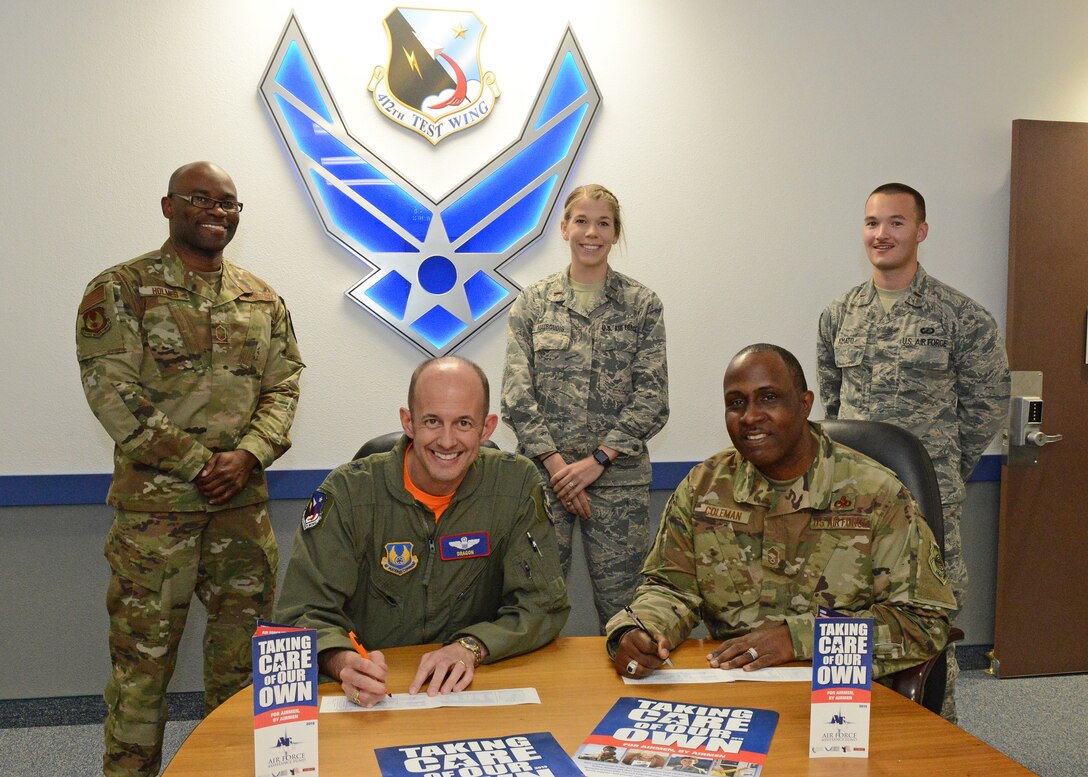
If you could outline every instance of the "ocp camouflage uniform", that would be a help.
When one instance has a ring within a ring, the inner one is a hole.
[[[104,271],[88,285],[77,319],[77,351],[84,390],[92,410],[115,442],[113,477],[107,500],[117,510],[104,550],[113,570],[107,596],[113,671],[105,692],[107,709],[105,774],[157,774],[161,758],[162,733],[167,714],[165,696],[193,591],[207,607],[209,621],[204,642],[205,707],[208,712],[250,681],[250,641],[257,617],[271,617],[278,553],[267,510],[266,467],[291,446],[288,434],[295,412],[302,363],[285,305],[266,282],[224,260],[218,289],[203,275],[187,270],[168,241],[160,249]],[[214,453],[241,449],[251,452],[260,463],[238,494],[226,504],[210,506],[192,481]]]
[[[569,573],[574,525],[580,523],[601,629],[612,613],[630,601],[648,545],[649,486],[652,476],[646,442],[663,427],[669,416],[667,370],[663,306],[654,291],[609,268],[603,288],[585,306],[571,288],[568,272],[555,273],[525,288],[511,308],[501,404],[502,418],[518,437],[518,451],[537,463],[546,484],[549,507],[556,528],[564,574]],[[585,522],[566,510],[550,486],[550,476],[536,457],[557,450],[569,463],[590,456],[601,444],[619,451],[619,456],[587,490],[593,517]]]
[[[819,390],[828,418],[884,420],[909,430],[923,442],[934,464],[942,498],[945,529],[945,557],[959,608],[963,607],[968,577],[961,546],[959,521],[967,479],[1007,415],[1010,384],[1008,365],[1002,337],[993,318],[984,308],[960,292],[930,276],[920,266],[910,286],[888,314],[884,311],[872,280],[860,284],[833,301],[821,314],[817,347]],[[954,681],[959,669],[953,651],[949,650],[945,716],[954,721]]]
[[[915,665],[937,654],[946,643],[954,600],[936,542],[910,494],[888,470],[863,455],[832,442],[817,424],[810,424],[820,443],[811,469],[781,492],[732,447],[695,467],[670,497],[656,542],[643,567],[644,580],[631,606],[649,628],[677,646],[702,619],[714,639],[727,640],[761,627],[784,622],[788,626],[796,656],[803,661],[812,657],[814,616],[820,605],[854,616],[875,618],[874,673],[877,678]],[[622,611],[608,623],[609,646],[613,652],[620,635],[635,623]]]

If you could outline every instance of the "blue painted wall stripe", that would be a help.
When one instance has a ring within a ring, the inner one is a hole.
[[[0,476],[0,507],[95,504],[104,504],[110,481],[109,474],[48,475]],[[272,470],[267,473],[271,498],[281,500],[308,499],[327,474],[329,470]],[[698,462],[661,462],[653,464],[652,490],[672,490]],[[983,457],[970,478],[971,482],[1000,482],[1001,458],[998,454]]]

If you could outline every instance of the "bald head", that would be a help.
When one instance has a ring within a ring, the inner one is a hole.
[[[480,385],[481,405],[481,415],[487,415],[490,405],[489,382],[485,373],[478,365],[469,360],[454,356],[446,356],[429,359],[418,365],[411,376],[408,393],[408,410],[414,410],[418,383],[423,374],[432,370],[438,370],[442,376],[453,376],[465,371],[475,376]]]
[[[230,183],[233,189],[233,181],[224,169],[216,164],[209,161],[196,161],[181,166],[172,173],[168,182],[167,192],[178,192],[191,175],[213,175]]]

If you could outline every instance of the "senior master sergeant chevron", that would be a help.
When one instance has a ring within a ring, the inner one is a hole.
[[[204,642],[205,712],[209,712],[251,680],[251,637],[258,618],[271,618],[278,553],[268,514],[264,469],[289,448],[302,364],[286,306],[270,285],[223,258],[222,252],[234,236],[242,208],[232,179],[214,163],[198,162],[181,167],[172,175],[160,209],[169,222],[169,238],[160,249],[104,271],[89,284],[79,309],[76,338],[83,385],[90,407],[115,442],[113,479],[106,501],[117,509],[104,549],[112,571],[107,597],[113,670],[106,689],[105,775],[157,775],[167,712],[165,696],[194,590],[209,613]]]

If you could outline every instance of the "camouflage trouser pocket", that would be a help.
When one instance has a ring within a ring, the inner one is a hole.
[[[202,516],[198,514],[142,513],[118,510],[105,545],[105,554],[112,572],[107,595],[107,607],[110,618],[110,641],[116,669],[119,659],[126,665],[146,664],[147,670],[166,665],[180,637],[196,581],[198,544]]]
[[[147,589],[157,592],[161,590],[166,568],[156,554],[149,553],[147,548],[127,537],[123,528],[116,519],[106,539],[104,554],[114,574],[132,581]]]

